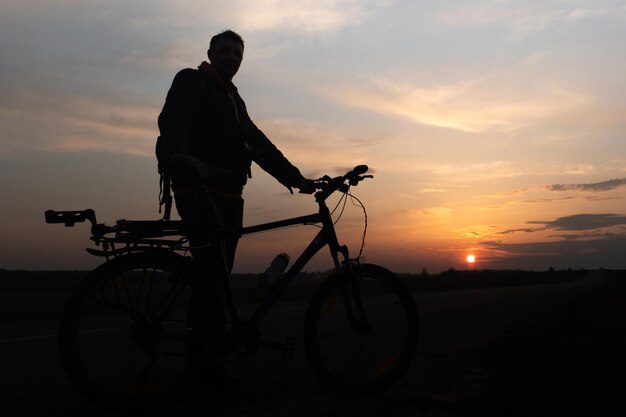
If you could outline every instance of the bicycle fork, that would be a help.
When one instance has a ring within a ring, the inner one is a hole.
[[[345,304],[349,321],[355,330],[360,334],[371,334],[372,329],[363,305],[362,292],[359,285],[361,280],[358,264],[355,266],[351,260],[347,273],[345,281],[341,288],[341,295]]]

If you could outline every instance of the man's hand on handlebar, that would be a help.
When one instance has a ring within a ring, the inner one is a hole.
[[[308,179],[303,177],[295,187],[299,189],[299,193],[306,194],[313,194],[317,189],[317,187],[314,180]]]
[[[334,178],[326,175],[316,180],[307,179],[303,177],[299,181],[294,187],[299,189],[299,192],[305,194],[312,194],[319,190],[321,192],[315,195],[318,198],[324,199],[329,196],[334,192],[338,190],[342,192],[347,192],[350,186],[356,186],[361,181],[366,178],[372,178],[372,175],[362,175],[369,170],[366,165],[360,165],[342,176],[334,177]]]

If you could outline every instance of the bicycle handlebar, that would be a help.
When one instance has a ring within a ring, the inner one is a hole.
[[[361,181],[367,178],[373,178],[373,175],[362,175],[369,170],[368,165],[359,165],[344,175],[332,178],[327,175],[315,181],[315,186],[319,191],[315,193],[316,200],[321,201],[327,198],[336,191],[347,192],[350,186],[356,186]]]

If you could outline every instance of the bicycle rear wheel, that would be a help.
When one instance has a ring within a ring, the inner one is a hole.
[[[59,332],[59,347],[64,368],[74,385],[91,400],[108,409],[121,410],[155,409],[174,402],[183,397],[195,380],[203,364],[211,361],[217,349],[215,303],[199,278],[203,278],[202,273],[193,273],[194,269],[184,257],[168,251],[158,250],[125,255],[111,260],[92,272],[75,291],[64,311]]]
[[[305,345],[308,357],[316,374],[330,386],[343,393],[357,395],[378,393],[389,388],[399,380],[409,367],[416,352],[419,334],[419,319],[415,304],[410,293],[403,284],[393,273],[379,266],[368,264],[358,265],[354,266],[354,274],[338,273],[330,276],[321,286],[312,299],[307,314],[305,325]]]

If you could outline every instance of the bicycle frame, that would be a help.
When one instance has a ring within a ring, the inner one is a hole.
[[[330,213],[323,199],[318,199],[318,204],[320,208],[318,213],[267,223],[245,227],[235,230],[223,232],[221,238],[232,235],[243,236],[249,234],[267,231],[300,224],[322,224],[322,228],[283,276],[277,282],[252,315],[245,322],[252,325],[257,326],[305,266],[319,250],[328,244],[335,268],[339,268],[342,263],[339,258],[340,253],[344,262],[349,264],[349,253],[347,247],[339,244]],[[235,303],[230,284],[230,280],[226,279],[224,286],[227,292],[227,307],[234,327],[241,323]]]

